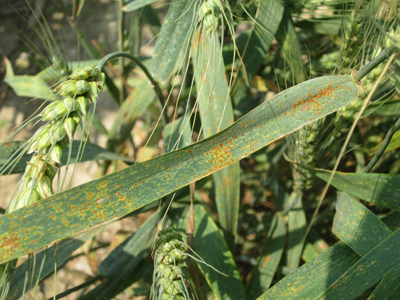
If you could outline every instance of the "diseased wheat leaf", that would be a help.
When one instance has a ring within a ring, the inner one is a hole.
[[[361,256],[365,255],[384,239],[389,236],[392,232],[378,217],[355,199],[347,194],[340,191],[336,204],[337,213],[335,215],[333,227],[333,232],[344,242]]]
[[[302,201],[302,193],[298,191],[293,191],[289,199],[289,203],[294,204],[292,209],[288,212],[288,233],[287,256],[287,267],[293,270],[297,269],[300,263],[300,260],[303,248],[303,242],[302,244],[303,237],[306,232],[307,223]]]
[[[154,229],[165,211],[165,209],[160,209],[144,222],[137,231],[130,236],[106,257],[99,266],[99,271],[106,279],[84,296],[78,299],[84,300],[97,299],[112,299],[132,284],[138,277],[134,275],[139,272],[136,269],[142,260],[146,252],[148,252],[155,238]]]
[[[350,268],[333,284],[325,291],[314,299],[353,299],[382,279],[384,275],[394,267],[400,265],[400,255],[398,255],[400,246],[400,230],[396,230],[377,245]]]
[[[25,292],[31,288],[31,282],[37,282],[39,274],[40,276],[39,282],[41,281],[54,271],[55,263],[59,269],[67,260],[71,258],[71,254],[85,243],[89,239],[104,229],[106,226],[100,226],[88,231],[80,237],[65,239],[58,244],[50,247],[35,255],[35,259],[31,258],[18,267],[15,271],[7,297],[8,300],[17,299],[21,299],[25,286]],[[26,278],[26,273],[28,272],[29,276],[30,277]],[[45,260],[42,267],[43,259]],[[34,271],[32,268],[34,265]]]
[[[348,173],[336,172],[331,183],[332,186],[357,198],[373,203],[394,209],[395,210],[400,210],[400,175],[369,173]],[[309,169],[311,173],[325,181],[329,179],[331,171],[319,169]]]
[[[360,261],[360,256],[343,242],[339,242],[311,261],[303,265],[294,272],[290,274],[281,280],[257,299],[288,299],[321,299],[317,296],[322,296],[329,287],[335,289],[338,279],[351,268],[354,269],[354,266]],[[392,230],[400,227],[400,213],[396,212],[382,220]],[[359,275],[359,280],[369,280],[370,276],[365,273]],[[346,295],[341,297],[331,298],[327,297],[326,299],[352,299],[352,297]],[[359,281],[351,281],[354,279],[349,277],[348,285],[359,284]]]
[[[243,64],[245,67],[245,72],[241,69],[240,69],[232,89],[232,98],[237,105],[242,99],[245,94],[248,87],[245,83],[249,83],[257,72],[264,58],[268,51],[281,22],[284,9],[284,5],[281,1],[275,0],[265,0],[259,2],[256,19],[257,23],[253,25],[253,28],[247,40],[244,50],[241,54],[243,59]],[[245,35],[249,35],[246,32]]]
[[[389,272],[385,274],[380,282],[367,300],[387,300],[396,299],[400,294],[400,266],[394,266]]]
[[[232,254],[228,247],[224,238],[216,224],[212,220],[210,216],[206,212],[203,206],[195,204],[194,209],[195,229],[193,243],[193,250],[209,265],[219,271],[219,273],[203,263],[197,263],[197,264],[214,294],[217,299],[236,299],[241,300],[246,298],[239,272]],[[185,209],[179,226],[182,230],[186,230],[187,212]],[[221,272],[227,275],[220,274]],[[192,254],[195,258],[197,256]]]
[[[255,299],[270,287],[273,278],[280,262],[286,241],[286,223],[283,217],[278,212],[274,217],[272,224],[268,233],[266,241],[257,260],[257,263],[252,271],[250,280],[247,287],[247,299]]]
[[[203,133],[206,138],[215,134],[233,124],[234,118],[231,100],[229,93],[228,84],[225,78],[224,63],[220,51],[220,45],[217,35],[201,34],[200,29],[196,31],[194,38],[192,60],[193,62],[196,86],[199,92],[198,99]],[[240,170],[239,163],[234,163],[213,174],[217,208],[221,225],[224,230],[225,238],[230,248],[233,249],[235,237],[237,233],[237,226],[239,210],[240,194]],[[202,32],[207,32],[204,28]]]
[[[160,34],[157,39],[153,55],[154,61],[153,74],[154,80],[163,81],[169,78],[175,69],[182,50],[184,50],[190,39],[190,30],[193,25],[193,13],[195,2],[189,1],[173,0],[169,8],[166,16],[162,25]]]
[[[148,161],[134,165],[125,169],[55,195],[0,217],[0,264],[39,249],[49,244],[108,221],[119,218],[182,187],[207,176],[243,158],[269,144],[335,111],[358,97],[360,89],[353,77],[345,75],[322,77],[308,81],[284,91],[259,106],[229,127],[213,136],[179,150],[165,154]]]

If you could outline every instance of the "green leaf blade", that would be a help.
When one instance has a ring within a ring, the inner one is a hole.
[[[269,101],[264,103],[226,129],[211,137],[179,150],[165,154],[153,159],[130,167],[58,194],[0,217],[0,264],[39,249],[45,246],[108,221],[119,218],[178,189],[218,171],[298,129],[317,120],[354,100],[359,95],[359,87],[351,75],[323,77],[308,81],[282,92]]]
[[[225,78],[223,57],[220,52],[220,44],[217,35],[208,35],[204,29],[202,35],[199,29],[195,35],[194,39],[192,56],[194,68],[196,85],[199,92],[198,100],[204,135],[205,137],[209,137],[226,128],[234,122],[233,110],[229,93],[228,83]],[[226,239],[230,248],[233,249],[234,242],[237,231],[237,226],[239,210],[240,194],[240,168],[238,163],[233,163],[227,167],[213,174],[217,208],[221,224],[225,234]]]
[[[333,227],[333,232],[344,242],[361,256],[364,256],[378,244],[391,234],[392,232],[377,216],[360,203],[350,196],[344,193],[339,193],[336,205],[337,212],[335,215]]]

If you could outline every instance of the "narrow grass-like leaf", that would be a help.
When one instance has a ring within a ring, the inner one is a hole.
[[[373,173],[348,173],[336,172],[331,183],[332,186],[357,198],[380,205],[391,208],[395,210],[400,210],[400,175],[381,174]],[[310,172],[323,180],[327,181],[330,176],[330,171],[319,169],[310,169]]]
[[[358,97],[359,87],[353,77],[345,75],[323,77],[305,82],[282,92],[253,110],[228,128],[211,137],[179,150],[165,154],[151,160],[141,163],[55,195],[0,217],[0,263],[2,263],[34,251],[54,242],[108,221],[119,218],[182,187],[207,176],[243,158],[265,146],[335,111]]]
[[[400,114],[400,102],[397,98],[396,100],[385,102],[387,103],[378,103],[370,105],[365,111],[364,114],[366,116],[393,116],[398,117]]]
[[[107,149],[113,151],[122,143],[127,140],[130,136],[133,128],[137,119],[142,116],[147,109],[149,105],[153,102],[155,95],[154,89],[149,85],[148,79],[142,79],[141,81],[122,104],[118,111],[117,115],[111,129],[108,134]]]
[[[250,280],[247,287],[247,299],[255,299],[271,286],[272,279],[273,279],[281,258],[284,248],[286,240],[286,223],[283,217],[278,212],[275,216],[267,236],[267,239],[262,249],[255,266],[252,272]]]
[[[85,0],[74,0],[73,3],[73,10],[72,15],[74,19],[78,17],[79,16],[85,2]]]
[[[50,248],[35,255],[34,264],[31,258],[19,266],[15,271],[7,297],[8,300],[19,299],[22,295],[25,287],[25,292],[32,288],[31,284],[37,282],[39,274],[40,276],[39,282],[45,278],[50,274],[54,272],[55,263],[59,269],[71,256],[73,252],[84,244],[87,240],[103,230],[105,226],[100,226],[88,231],[82,236],[75,238],[70,238],[60,242],[59,244],[51,246]],[[36,268],[32,271],[32,265]],[[26,278],[26,273],[28,273],[28,278]],[[43,259],[45,260],[42,267]]]
[[[302,240],[306,230],[307,223],[302,201],[302,193],[298,191],[295,191],[290,194],[289,202],[294,204],[293,208],[289,211],[288,216],[288,234],[287,257],[287,267],[293,270],[297,269],[299,265],[303,246]]]
[[[257,299],[314,299],[330,286],[356,262],[359,258],[359,256],[342,242],[340,242],[310,262],[302,266],[294,272],[287,276],[272,287]]]
[[[400,257],[399,253],[400,245],[400,230],[396,230],[364,256],[355,264],[331,286],[317,297],[314,299],[353,299],[382,279],[384,275],[394,267],[400,265]]]
[[[224,63],[220,51],[220,45],[217,35],[204,34],[200,35],[200,29],[196,31],[193,46],[193,63],[197,90],[199,91],[198,99],[203,131],[206,138],[211,136],[231,125],[234,121],[233,111],[227,82],[224,76]],[[239,163],[234,163],[229,166],[213,174],[217,208],[220,221],[229,247],[233,249],[234,242],[237,231],[237,227],[240,196],[240,170]],[[206,32],[206,28],[202,31]]]
[[[400,148],[400,131],[397,131],[393,136],[389,144],[385,150],[385,153]],[[376,153],[379,149],[381,147],[382,143],[381,143],[374,147],[371,152],[374,153]]]
[[[165,209],[161,209],[156,212],[142,224],[138,230],[129,237],[108,255],[106,259],[99,265],[99,271],[106,279],[92,290],[80,299],[112,299],[128,287],[133,283],[132,279],[137,280],[137,276],[134,276],[137,272],[136,268],[142,260],[146,252],[148,252],[155,238],[154,229],[165,211]]]
[[[209,265],[219,271],[219,273],[203,263],[198,263],[198,266],[213,292],[216,299],[236,299],[241,300],[246,298],[240,275],[231,252],[228,247],[223,236],[214,222],[201,205],[194,205],[195,230],[192,249]],[[179,227],[185,230],[187,218],[183,218]],[[221,272],[227,275],[220,274]]]
[[[158,35],[158,34],[160,31],[161,27],[161,23],[157,13],[154,8],[150,5],[148,6],[146,6],[143,10],[143,17],[150,30],[154,36]]]
[[[305,79],[303,69],[303,62],[302,62],[300,46],[293,22],[292,17],[290,11],[288,7],[286,7],[283,16],[282,21],[276,36],[278,42],[281,46],[286,60],[288,65],[292,70],[293,75],[296,83],[302,83]]]
[[[58,99],[59,97],[51,92],[49,85],[38,76],[19,75],[7,78],[4,81],[12,88],[16,95],[22,97],[26,97],[42,99],[46,100],[50,98],[54,100]]]
[[[94,144],[86,143],[83,154],[78,156],[79,151],[81,142],[79,141],[73,141],[72,146],[72,152],[71,157],[68,163],[76,163],[78,157],[79,163],[80,162],[90,161],[107,160],[120,160],[128,162],[133,162],[132,160],[121,156],[100,147]],[[10,166],[7,169],[3,170],[1,175],[15,174],[24,172],[26,167],[26,162],[31,159],[31,154],[24,154],[18,162],[14,165],[10,165],[8,161],[13,154],[14,156],[25,142],[19,141],[15,142],[7,142],[0,145],[0,169],[6,165]],[[62,165],[66,165],[68,161],[69,148],[65,147],[63,150],[63,156]]]
[[[165,212],[165,207],[160,209],[154,213],[141,225],[139,229],[135,232],[116,248],[105,258],[99,266],[99,272],[105,277],[119,276],[123,272],[135,269],[131,262],[134,260],[138,263],[143,255],[143,252],[149,249],[155,238],[155,234],[153,232],[157,224]]]
[[[284,9],[284,6],[282,2],[277,0],[265,0],[259,2],[256,20],[258,24],[254,24],[251,32],[245,47],[244,53],[241,53],[246,72],[243,72],[242,68],[240,69],[232,89],[232,98],[237,105],[242,99],[245,94],[248,87],[245,83],[249,83],[257,72],[264,58],[268,51],[281,22]]]
[[[116,299],[116,296],[134,283],[144,279],[152,270],[152,265],[141,258],[138,263],[136,267],[131,272],[121,273],[119,277],[113,278],[115,277],[106,278],[103,282],[98,285],[92,290],[83,296],[79,297],[79,300],[87,300],[100,299],[104,300],[109,299]]]
[[[386,300],[397,299],[400,294],[400,266],[396,266],[384,275],[381,281],[367,300]]]
[[[364,256],[378,244],[391,234],[392,232],[376,215],[355,199],[347,194],[340,191],[336,204],[337,213],[335,215],[333,227],[333,232],[344,242],[361,256]]]
[[[328,245],[317,232],[316,230],[312,229],[311,229],[307,236],[307,239],[305,243],[304,248],[302,255],[302,259],[306,262],[308,262],[327,250],[329,247]]]
[[[162,25],[160,34],[157,39],[153,55],[154,59],[153,76],[155,80],[162,81],[167,80],[174,70],[182,50],[190,39],[189,34],[193,20],[193,7],[196,2],[190,1],[173,0],[169,8],[166,16]]]
[[[360,256],[344,243],[339,242],[317,257],[310,262],[303,265],[294,272],[290,274],[276,284],[261,296],[257,299],[315,299],[330,287],[335,284],[335,281],[339,278],[360,259]],[[400,226],[400,213],[396,212],[383,219],[384,223],[392,230]],[[351,299],[346,297],[338,299]],[[364,277],[360,277],[362,281]]]
[[[191,125],[188,121],[188,117],[182,117],[175,120],[171,123],[167,124],[164,130],[164,146],[165,152],[170,152],[170,151],[182,148],[191,144]]]
[[[136,10],[152,3],[158,1],[156,0],[129,0],[131,1],[127,1],[126,4],[122,7],[123,11],[128,12]]]

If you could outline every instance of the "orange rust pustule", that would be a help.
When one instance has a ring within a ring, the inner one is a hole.
[[[234,161],[231,157],[230,148],[231,150],[232,146],[228,145],[219,144],[211,149],[210,152],[213,157],[214,157],[213,162],[212,160],[213,165],[210,171],[212,172],[216,170],[218,170],[234,162]]]
[[[9,247],[13,249],[19,247],[19,243],[16,243],[17,240],[18,242],[18,234],[14,233],[9,236],[11,237],[3,236],[1,239],[0,246],[1,248],[5,247]]]
[[[308,97],[298,101],[293,105],[293,110],[295,110],[300,106],[306,104],[313,104],[318,111],[321,106],[322,105],[318,103],[317,99],[319,99],[323,97],[324,96],[331,97],[335,96],[333,94],[334,89],[330,83],[327,87],[328,88],[323,89],[319,88],[319,90],[314,94],[308,93]]]

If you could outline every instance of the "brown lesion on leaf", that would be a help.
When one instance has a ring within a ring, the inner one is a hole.
[[[293,106],[293,110],[295,110],[299,107],[303,105],[307,105],[301,109],[302,111],[307,110],[313,105],[316,111],[320,110],[322,106],[321,105],[317,100],[323,97],[333,97],[334,88],[333,88],[332,84],[328,84],[326,88],[325,89],[319,88],[319,89],[315,94],[309,93],[308,92],[307,98],[302,98],[302,100],[297,101]]]

